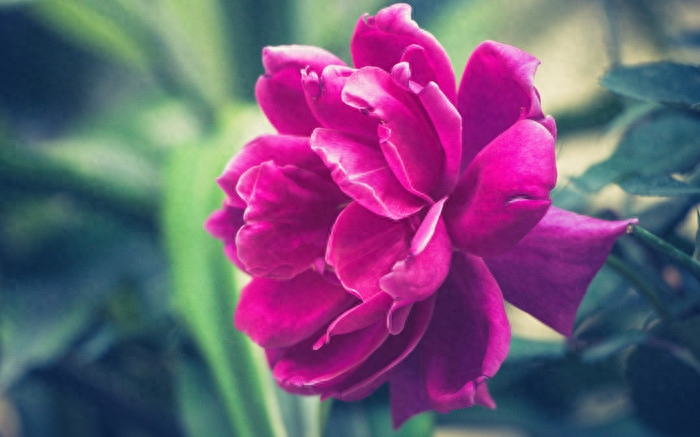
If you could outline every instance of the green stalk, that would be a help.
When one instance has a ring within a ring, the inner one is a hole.
[[[627,234],[635,238],[648,247],[665,254],[700,280],[700,264],[690,256],[669,243],[636,224],[629,224],[626,231]]]

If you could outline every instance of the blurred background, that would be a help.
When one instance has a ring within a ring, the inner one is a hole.
[[[382,390],[363,402],[330,404],[283,394],[271,383],[262,355],[231,326],[236,294],[243,280],[222,256],[220,243],[204,233],[202,223],[224,198],[214,182],[230,156],[250,138],[272,130],[254,102],[253,85],[263,70],[259,57],[263,46],[295,43],[322,46],[350,62],[348,44],[358,16],[373,13],[390,2],[369,0],[0,0],[0,437],[115,436],[391,436],[387,393]],[[570,182],[612,153],[620,137],[619,122],[637,106],[602,89],[598,80],[610,67],[661,60],[700,63],[700,6],[693,0],[411,0],[414,20],[437,37],[449,53],[458,79],[473,48],[486,38],[516,45],[542,60],[536,79],[545,111],[557,118],[560,178],[555,203],[570,209],[609,218],[652,209],[659,202],[632,198],[614,184],[592,194]],[[581,311],[575,338],[567,341],[515,310],[510,311],[515,336],[509,359],[491,385],[499,410],[472,409],[444,415],[425,414],[411,420],[395,436],[633,436],[700,435],[698,420],[668,415],[699,405],[699,375],[664,357],[649,359],[632,327],[648,326],[650,306],[624,284],[618,271],[606,267],[595,281]],[[695,224],[688,221],[698,194],[675,201],[673,220],[659,221],[656,229],[672,231],[679,245],[692,248]],[[671,265],[654,264],[665,284],[697,284]],[[660,392],[638,394],[637,385],[660,387]],[[663,398],[667,391],[684,396],[681,400]]]

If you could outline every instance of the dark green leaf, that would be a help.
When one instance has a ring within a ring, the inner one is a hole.
[[[700,186],[695,186],[675,178],[670,175],[662,175],[644,176],[636,175],[623,179],[617,183],[622,189],[631,194],[646,196],[654,196],[669,197],[683,195],[700,194]]]
[[[618,182],[634,176],[654,176],[685,172],[695,167],[700,161],[700,119],[691,113],[679,111],[659,111],[635,122],[623,136],[616,150],[610,158],[589,168],[584,174],[574,180],[577,185],[589,191],[596,191],[613,182]]]
[[[700,67],[669,62],[660,62],[635,66],[627,66],[615,68],[607,72],[601,80],[603,86],[616,93],[629,97],[641,100],[686,106],[696,109],[700,109]]]
[[[53,248],[57,253],[50,255],[66,263],[61,269],[34,270],[34,275],[24,274],[2,284],[0,312],[0,343],[2,347],[2,360],[0,364],[0,388],[11,385],[32,368],[51,363],[62,356],[76,339],[96,316],[96,310],[105,304],[106,299],[125,284],[152,280],[159,267],[155,246],[140,234],[127,232],[122,228],[103,221],[98,217],[92,217],[90,222],[77,233],[69,235],[63,243]]]

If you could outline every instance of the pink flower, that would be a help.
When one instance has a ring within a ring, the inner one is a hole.
[[[590,281],[603,264],[616,238],[624,232],[627,222],[604,222],[552,207],[549,195],[556,182],[554,119],[543,114],[533,80],[538,60],[521,50],[494,42],[482,42],[471,55],[458,90],[448,57],[436,39],[410,19],[410,7],[400,3],[359,19],[350,45],[354,68],[320,48],[303,46],[268,47],[262,52],[265,72],[255,87],[259,105],[279,133],[253,139],[230,161],[218,181],[227,196],[224,206],[207,220],[206,229],[224,241],[227,257],[253,277],[243,291],[235,317],[235,325],[266,350],[274,378],[286,391],[349,400],[362,399],[388,380],[395,426],[423,410],[448,411],[477,404],[494,407],[486,385],[506,357],[511,336],[503,298],[562,333],[570,335],[576,311]]]

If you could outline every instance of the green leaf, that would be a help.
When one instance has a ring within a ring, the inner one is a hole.
[[[6,389],[34,367],[50,364],[65,354],[76,339],[96,318],[98,309],[105,305],[106,299],[126,283],[135,283],[152,280],[159,267],[155,246],[142,234],[129,231],[98,215],[87,214],[80,218],[81,224],[73,229],[58,228],[55,240],[43,246],[44,257],[32,256],[32,269],[27,272],[14,272],[11,280],[3,280],[0,310],[0,343],[2,347],[2,359],[0,363],[0,390]],[[72,219],[76,221],[79,211],[73,211]],[[41,261],[52,264],[41,269]]]
[[[578,186],[589,191],[596,191],[613,182],[619,182],[625,179],[637,176],[646,177],[686,172],[696,166],[700,160],[700,119],[691,113],[680,111],[659,111],[639,120],[626,131],[617,148],[610,158],[589,168],[584,174],[574,180]]]
[[[223,401],[208,368],[195,357],[183,356],[177,361],[176,375],[177,394],[181,420],[189,436],[232,436],[236,433],[231,427]]]
[[[696,232],[695,239],[695,246],[694,251],[692,256],[694,260],[699,261],[700,261],[700,210],[696,210],[696,221],[698,224],[698,228]]]
[[[176,70],[172,72],[163,71],[162,74],[175,73],[182,84],[193,87],[200,96],[213,108],[219,108],[231,98],[234,86],[233,82],[234,76],[229,67],[229,59],[231,52],[223,20],[224,16],[220,0],[181,0],[177,1],[161,0],[146,2],[135,2],[131,0],[119,0],[123,4],[141,16],[149,31],[156,35],[160,45],[155,48],[171,62],[169,67]]]
[[[149,64],[148,48],[143,44],[143,30],[135,21],[131,15],[127,14],[113,1],[104,2],[91,0],[73,0],[69,1],[53,0],[35,1],[31,9],[40,20],[57,31],[62,35],[71,39],[80,45],[127,64],[133,67],[144,68]]]
[[[174,152],[167,171],[164,214],[164,229],[173,269],[174,300],[175,308],[189,329],[208,365],[224,403],[235,435],[245,437],[286,436],[273,385],[262,351],[243,334],[233,329],[232,318],[237,298],[237,287],[233,268],[222,252],[222,244],[204,231],[203,224],[208,215],[221,206],[222,196],[214,181],[233,152],[229,147],[215,147],[207,147],[182,147]]]
[[[640,100],[685,106],[695,109],[700,109],[700,67],[670,62],[659,62],[641,65],[618,67],[608,71],[601,80],[601,85],[618,94]]]
[[[664,175],[642,176],[637,175],[628,177],[618,182],[619,186],[628,193],[643,196],[652,196],[667,197],[685,195],[700,194],[700,186],[692,185],[684,181],[677,179],[670,175]]]
[[[538,340],[525,338],[523,337],[515,336],[511,338],[510,347],[507,359],[508,362],[516,362],[519,360],[526,360],[548,358],[562,358],[565,354],[564,341],[546,340]]]
[[[628,348],[643,343],[647,338],[647,333],[637,330],[632,330],[609,337],[602,341],[586,349],[581,355],[582,360],[588,362],[593,362],[603,360]]]

